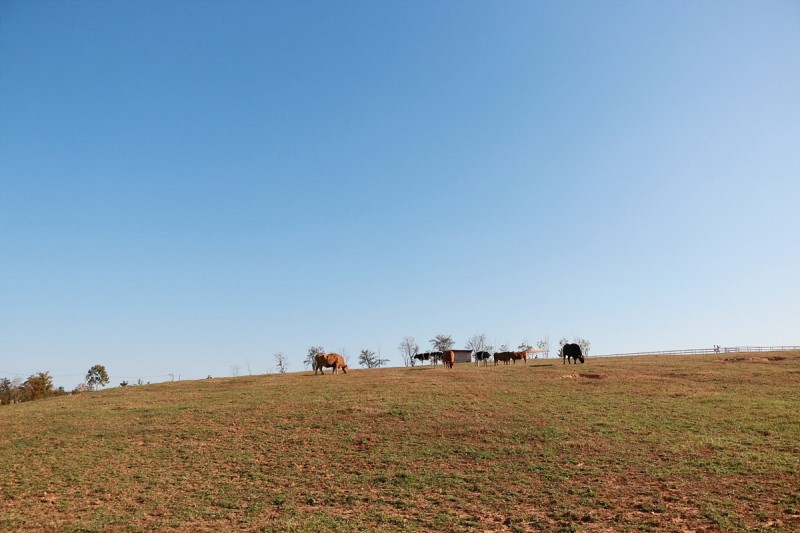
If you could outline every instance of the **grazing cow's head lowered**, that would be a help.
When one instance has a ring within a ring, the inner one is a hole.
[[[584,356],[579,345],[572,343],[566,343],[562,348],[562,355],[565,364],[568,363],[572,363],[573,359],[576,365],[579,359],[581,363],[585,362]]]
[[[340,354],[332,353],[327,354],[318,354],[315,358],[314,370],[316,375],[317,371],[324,374],[323,368],[333,368],[333,374],[338,374],[338,370],[341,369],[345,374],[348,373],[348,366],[343,358]]]

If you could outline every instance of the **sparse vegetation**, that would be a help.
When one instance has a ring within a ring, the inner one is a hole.
[[[485,333],[475,334],[469,338],[465,344],[466,348],[472,351],[473,354],[484,351],[487,351],[488,345],[487,338]]]
[[[387,359],[383,359],[377,354],[375,352],[368,349],[363,349],[365,350],[361,350],[359,357],[359,364],[367,368],[378,368],[385,365],[388,361]]]
[[[350,372],[345,379],[313,379],[313,372],[166,383],[108,390],[7,406],[0,410],[0,530],[115,531],[149,530],[346,531],[584,531],[745,530],[796,531],[800,525],[800,396],[800,352],[782,352],[779,358],[766,354],[617,358],[594,358],[576,369],[540,359],[529,366],[476,367],[462,363],[449,373],[431,366]]]
[[[581,348],[581,352],[582,352],[584,356],[588,357],[590,352],[591,346],[591,342],[587,339],[577,336],[573,338],[573,343],[577,344]]]
[[[5,378],[0,379],[0,405],[5,405],[42,399],[63,394],[64,393],[54,388],[52,377],[48,372],[39,372],[28,377],[26,381],[22,382],[19,378],[12,380]]]
[[[310,346],[307,351],[306,357],[304,361],[304,367],[308,369],[309,368],[314,369],[316,363],[315,359],[317,355],[326,353],[324,347],[320,346]]]
[[[398,350],[399,350],[403,359],[404,366],[415,366],[416,360],[413,356],[419,351],[419,347],[413,337],[405,337],[398,346]]]
[[[550,346],[549,336],[542,339],[537,342],[537,348],[541,349],[543,358],[549,358]]]
[[[435,351],[439,352],[443,352],[449,350],[454,346],[455,342],[450,335],[439,334],[429,341]]]
[[[288,371],[288,360],[286,356],[283,352],[278,352],[273,355],[278,372],[278,373],[283,374]]]

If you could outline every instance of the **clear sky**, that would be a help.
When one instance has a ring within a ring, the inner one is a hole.
[[[429,2],[359,1],[0,1],[0,377],[51,371],[57,385],[73,388],[93,363],[105,364],[114,386],[125,377],[156,381],[230,375],[231,364],[258,374],[275,369],[273,353],[284,352],[297,372],[310,345],[348,353],[353,363],[365,347],[401,365],[396,346],[410,335],[425,349],[436,334],[451,334],[459,347],[476,332],[498,345],[579,336],[591,340],[593,354],[722,346],[800,344],[800,1],[674,1]]]

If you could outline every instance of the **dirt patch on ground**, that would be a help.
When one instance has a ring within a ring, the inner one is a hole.
[[[591,373],[585,373],[583,374],[570,374],[562,375],[562,378],[571,379],[587,378],[588,379],[603,379],[607,376],[605,374]]]
[[[753,362],[771,362],[782,361],[786,360],[786,357],[776,356],[772,357],[740,357],[728,358],[722,359],[724,363]]]

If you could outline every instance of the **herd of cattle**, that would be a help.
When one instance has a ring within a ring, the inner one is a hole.
[[[527,364],[528,351],[513,352],[507,351],[498,352],[491,354],[485,351],[479,351],[474,354],[476,367],[482,362],[484,366],[488,366],[488,360],[493,357],[495,366],[501,362],[505,365],[521,360]],[[324,375],[323,368],[333,368],[333,374],[338,374],[340,368],[344,373],[348,373],[348,367],[342,355],[333,353],[315,355],[314,367],[315,375],[319,372]],[[446,368],[453,368],[455,361],[455,354],[452,350],[442,352],[433,352],[417,353],[413,357],[420,362],[429,361],[436,365],[440,360]],[[578,344],[567,343],[562,347],[560,355],[564,364],[581,362],[585,362],[584,356]]]
[[[512,362],[515,364],[517,360],[522,360],[527,363],[528,352],[523,351],[517,352],[512,352],[508,351],[498,352],[493,355],[485,351],[474,352],[475,364],[477,367],[481,362],[486,367],[490,358],[494,357],[495,366],[501,362],[507,365]],[[430,362],[435,365],[440,361],[444,362],[447,367],[451,356],[454,358],[454,352],[450,351],[443,352],[435,351],[415,354],[413,358],[421,362]]]

